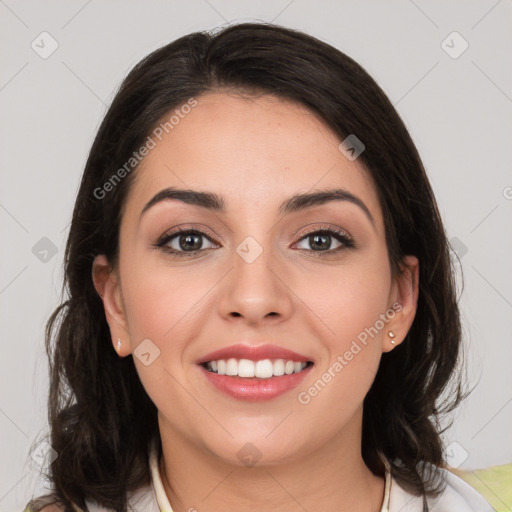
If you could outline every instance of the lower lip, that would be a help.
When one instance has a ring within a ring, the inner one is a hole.
[[[253,378],[244,378],[236,376],[231,376],[221,375],[209,371],[200,365],[200,368],[210,383],[214,385],[216,388],[235,399],[256,402],[263,402],[277,397],[297,387],[303,380],[312,368],[313,365],[308,366],[300,372],[287,375],[272,377],[267,379]]]

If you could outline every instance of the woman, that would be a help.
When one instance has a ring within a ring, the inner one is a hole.
[[[300,32],[268,24],[238,24],[214,34],[193,33],[159,49],[135,66],[120,88],[100,128],[87,161],[76,203],[66,250],[65,282],[69,296],[49,319],[46,346],[52,363],[49,407],[50,443],[58,456],[48,469],[55,493],[29,503],[32,510],[84,510],[147,511],[290,510],[361,511],[491,510],[480,494],[446,470],[440,433],[441,413],[452,410],[464,396],[458,371],[461,346],[460,320],[448,244],[432,190],[415,147],[402,121],[381,89],[357,63],[333,47]]]

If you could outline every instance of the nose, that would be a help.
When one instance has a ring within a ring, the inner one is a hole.
[[[221,317],[231,320],[236,318],[253,327],[265,323],[278,323],[289,318],[293,310],[293,293],[287,280],[285,269],[278,259],[272,255],[270,250],[264,250],[253,259],[255,247],[249,243],[247,252],[243,252],[244,246],[238,248],[233,257],[233,267],[226,277],[222,290],[222,295],[219,305]],[[246,256],[252,251],[251,257]]]

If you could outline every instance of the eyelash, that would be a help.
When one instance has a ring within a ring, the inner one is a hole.
[[[321,257],[342,251],[346,249],[357,248],[354,240],[344,231],[331,227],[326,227],[313,230],[302,235],[298,242],[316,234],[324,234],[331,235],[344,245],[334,250],[330,249],[326,251],[314,251],[310,249],[297,249],[300,251],[312,252]],[[185,229],[179,228],[174,231],[164,235],[158,240],[154,246],[173,256],[182,257],[187,257],[192,256],[200,252],[209,249],[201,249],[194,251],[177,251],[166,246],[172,239],[179,235],[192,234],[206,237],[210,242],[215,243],[207,234],[199,230],[193,229]]]

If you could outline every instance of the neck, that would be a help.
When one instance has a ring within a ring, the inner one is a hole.
[[[229,463],[199,446],[170,428],[169,424],[160,424],[163,454],[160,464],[160,472],[165,490],[174,512],[224,512],[231,509],[240,512],[253,512],[259,510],[278,512],[288,512],[292,510],[321,510],[325,512],[380,512],[384,495],[384,478],[373,475],[364,462],[361,455],[361,421],[355,421],[344,430],[304,457],[296,457],[288,462],[247,467]]]

